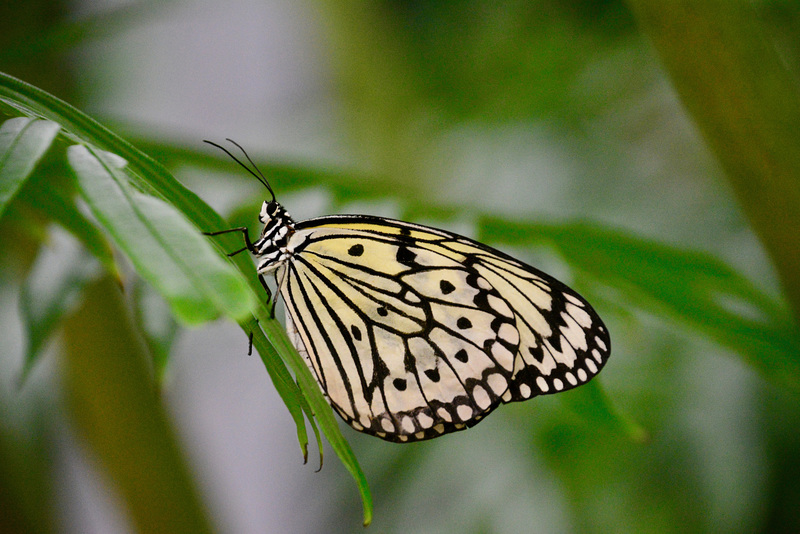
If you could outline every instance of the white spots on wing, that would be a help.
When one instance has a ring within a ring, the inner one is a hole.
[[[510,402],[514,398],[510,389],[507,389],[503,395],[502,398],[503,402],[507,402],[506,403]]]
[[[564,389],[564,385],[562,381],[558,378],[553,379],[553,385],[556,390],[556,391],[560,391]]]
[[[581,368],[579,368],[577,372],[578,378],[581,382],[585,382],[588,378],[587,374],[585,370]]]
[[[596,374],[598,370],[598,369],[593,361],[589,359],[585,360],[585,364],[588,369],[592,374]]]
[[[498,396],[502,395],[506,391],[508,387],[508,383],[505,377],[499,373],[493,373],[488,376],[486,382],[490,389]]]
[[[466,421],[472,418],[474,412],[472,408],[467,405],[462,404],[457,407],[456,412],[458,416],[462,421]]]
[[[565,373],[565,377],[570,384],[570,385],[575,386],[578,382],[574,375],[570,372]]]
[[[491,404],[491,399],[489,395],[484,388],[480,385],[476,385],[472,391],[472,396],[475,403],[481,410],[487,409]]]
[[[599,337],[595,336],[595,340],[598,346],[601,350],[606,351],[607,351],[607,347],[603,339]]]
[[[440,424],[438,424],[433,427],[433,431],[439,434],[445,433],[444,432],[444,425]]]
[[[406,415],[401,421],[401,427],[404,432],[409,433],[413,433],[415,429],[414,422],[410,416]]]
[[[597,362],[598,363],[602,363],[602,355],[597,349],[593,349],[592,351],[592,355]]]
[[[417,420],[421,428],[426,429],[431,427],[434,423],[434,419],[425,413],[421,413],[417,415]]]
[[[550,387],[546,380],[542,377],[540,376],[536,378],[536,384],[539,389],[542,393],[546,393],[549,391]],[[520,390],[523,389],[521,385]]]
[[[424,431],[420,431],[415,434],[415,439],[420,440],[424,438],[425,434],[425,432]]]
[[[350,420],[349,423],[351,427],[358,431],[361,431],[365,428],[359,422],[354,420]]]
[[[387,418],[383,418],[382,420],[381,418],[381,427],[387,432],[394,432],[395,429],[393,424],[391,420]]]
[[[362,413],[360,416],[360,422],[363,427],[368,428],[372,425],[370,419],[367,414]]]
[[[451,422],[452,418],[450,413],[447,409],[443,407],[439,407],[436,412],[440,419],[446,422]]]
[[[532,393],[531,389],[528,385],[523,383],[519,387],[519,391],[521,396],[526,399],[530,397]]]

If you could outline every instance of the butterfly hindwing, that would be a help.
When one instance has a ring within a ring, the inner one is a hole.
[[[291,258],[277,274],[287,309],[287,320],[297,331],[293,342],[307,357],[333,407],[353,428],[393,441],[412,441],[434,437],[473,425],[503,401],[510,402],[571,387],[590,379],[603,365],[609,344],[607,333],[591,307],[572,291],[550,277],[495,250],[451,233],[397,221],[360,216],[341,216],[316,219],[299,223],[289,243]]]

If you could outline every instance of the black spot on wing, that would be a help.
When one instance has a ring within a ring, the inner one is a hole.
[[[433,382],[438,382],[441,378],[438,370],[436,369],[425,369],[424,374]]]
[[[359,341],[362,339],[362,335],[360,329],[355,325],[351,325],[351,331],[352,335],[355,340]]]
[[[451,293],[455,290],[455,286],[450,282],[446,280],[441,280],[440,283],[440,288],[442,292],[442,294],[446,295]]]
[[[397,261],[402,264],[408,266],[414,266],[415,264],[416,254],[410,250],[404,245],[398,247],[398,249],[396,257]]]

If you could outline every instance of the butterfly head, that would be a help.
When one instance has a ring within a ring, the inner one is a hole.
[[[270,272],[276,268],[285,260],[287,253],[286,249],[289,239],[294,232],[294,221],[283,206],[274,200],[268,200],[263,202],[259,217],[260,222],[264,225],[260,237],[254,244],[255,252],[259,259],[258,268],[260,272]]]
[[[275,224],[275,221],[283,221],[291,223],[293,222],[291,217],[283,206],[274,200],[268,200],[263,202],[259,216],[259,221],[266,226],[270,226]]]
[[[259,220],[264,226],[261,236],[278,245],[284,245],[285,241],[294,230],[294,221],[287,211],[281,204],[274,200],[268,200],[263,202],[259,216]]]

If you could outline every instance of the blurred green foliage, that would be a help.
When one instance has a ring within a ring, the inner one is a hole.
[[[322,188],[330,194],[332,209],[387,200],[407,217],[446,226],[466,222],[481,239],[562,270],[608,321],[614,344],[613,358],[597,384],[523,405],[508,405],[471,431],[405,447],[346,432],[377,496],[374,529],[383,532],[800,532],[800,433],[798,313],[800,298],[800,7],[792,1],[606,1],[330,2],[315,3],[337,98],[345,111],[340,134],[349,139],[357,170],[270,159],[256,161],[280,194]],[[178,321],[206,320],[218,310],[240,319],[246,331],[254,326],[235,278],[212,271],[227,280],[206,294],[208,308],[179,301],[188,294],[137,259],[136,252],[158,250],[114,234],[115,216],[125,205],[102,211],[90,200],[96,220],[75,208],[74,197],[104,180],[116,180],[142,222],[172,219],[172,209],[206,229],[225,225],[202,201],[174,181],[166,169],[230,170],[231,165],[144,129],[118,125],[121,134],[167,169],[79,113],[6,80],[0,86],[2,119],[37,114],[54,121],[4,122],[0,134],[0,273],[4,302],[20,302],[20,321],[29,323],[25,363],[5,355],[0,363],[0,508],[0,530],[53,532],[51,449],[61,401],[17,385],[15,379],[34,364],[40,348],[64,325],[65,407],[122,494],[133,523],[144,531],[166,523],[187,531],[208,530],[208,519],[158,397],[177,323],[163,318],[166,307],[151,289],[165,297]],[[81,73],[69,70],[66,54],[93,39],[106,39],[158,5],[143,4],[75,19],[59,1],[0,5],[0,69],[81,108]],[[258,329],[254,341],[295,421],[303,450],[308,442],[303,417],[312,413],[360,485],[369,515],[369,497],[350,448],[308,391],[311,386],[274,324],[258,310],[273,347]],[[337,492],[327,527],[357,530],[363,514],[354,491]],[[75,142],[100,146],[128,159],[131,175],[119,177],[112,161],[88,148],[80,156],[103,165],[82,169],[65,155]],[[52,222],[76,237],[59,267],[45,245],[53,237]],[[229,217],[234,225],[254,225],[259,199],[249,199]],[[123,300],[112,281],[134,276],[135,298]],[[247,257],[235,258],[253,292],[260,291]],[[166,490],[176,508],[147,515]],[[117,249],[130,256],[138,274],[121,273]],[[162,232],[157,222],[152,231],[171,243],[190,231]],[[132,472],[129,454],[151,465]],[[111,311],[125,320],[101,322]]]

